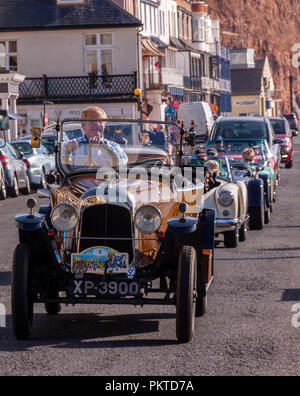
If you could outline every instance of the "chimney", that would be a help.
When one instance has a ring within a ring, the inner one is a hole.
[[[208,14],[208,4],[204,1],[194,1],[192,4],[192,12],[197,13],[203,13]]]

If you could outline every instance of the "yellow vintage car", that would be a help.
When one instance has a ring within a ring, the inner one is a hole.
[[[213,279],[213,262],[215,223],[214,211],[203,210],[204,179],[194,166],[182,165],[183,149],[183,132],[177,124],[134,120],[102,120],[102,124],[110,123],[110,139],[88,140],[86,135],[73,141],[64,141],[65,132],[73,124],[75,129],[95,130],[100,120],[72,119],[57,122],[56,170],[47,175],[49,190],[39,190],[39,197],[49,198],[49,203],[35,210],[37,202],[31,197],[27,203],[29,212],[16,215],[16,222],[19,230],[20,242],[15,250],[12,274],[12,313],[14,333],[17,339],[28,339],[32,333],[34,304],[43,303],[48,314],[53,315],[60,313],[62,304],[129,304],[137,306],[154,305],[172,305],[176,307],[176,334],[179,342],[189,342],[194,335],[195,317],[205,314],[207,303],[207,291]],[[142,133],[156,129],[159,123],[166,132],[170,128],[178,127],[178,144],[173,148],[174,156],[156,149],[149,153],[149,147],[143,146]],[[121,121],[126,128],[127,137],[126,148],[116,143],[112,132],[114,123],[118,129]],[[41,138],[34,135],[32,141],[33,145],[38,145]]]

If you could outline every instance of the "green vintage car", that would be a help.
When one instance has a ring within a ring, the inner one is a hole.
[[[276,200],[276,196],[277,176],[274,169],[273,159],[269,149],[265,141],[261,140],[246,139],[242,140],[232,139],[224,139],[220,140],[216,139],[215,141],[209,141],[206,146],[206,149],[213,147],[217,150],[220,156],[228,157],[232,167],[235,168],[233,172],[235,178],[238,179],[248,178],[248,173],[241,169],[237,169],[239,163],[252,169],[256,173],[256,177],[262,180],[264,188],[264,199],[265,203],[264,206],[265,218],[264,222],[265,224],[269,223],[273,205]],[[255,153],[255,160],[251,163],[244,163],[242,153],[247,148],[252,148]],[[249,198],[249,204],[251,207],[251,202],[253,194]],[[256,201],[258,197],[254,197],[254,201]],[[240,178],[238,173],[240,173]]]

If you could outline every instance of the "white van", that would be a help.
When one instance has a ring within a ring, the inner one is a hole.
[[[184,123],[184,128],[188,131],[191,126],[191,121],[195,121],[195,125],[196,139],[200,135],[203,137],[208,135],[214,123],[214,117],[210,105],[206,102],[193,102],[186,104],[180,104],[178,111],[178,119]]]

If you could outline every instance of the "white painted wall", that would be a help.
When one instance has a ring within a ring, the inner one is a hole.
[[[39,77],[45,74],[48,76],[82,76],[84,73],[84,33],[93,33],[112,32],[112,30],[106,29],[92,30],[74,30],[22,32],[0,33],[0,40],[18,40],[18,73],[24,74],[27,77]],[[114,31],[115,37],[114,60],[115,69],[114,74],[130,74],[134,71],[137,71],[137,41],[135,28],[125,29],[121,28]]]

